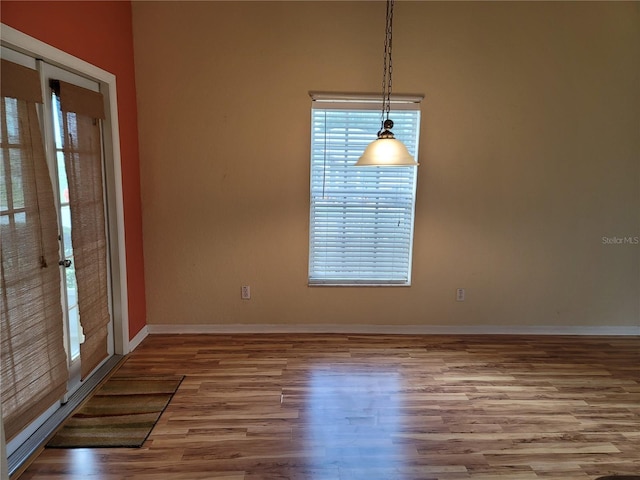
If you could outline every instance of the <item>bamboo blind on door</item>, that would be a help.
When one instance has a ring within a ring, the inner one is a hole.
[[[56,85],[56,92],[59,96],[62,113],[62,142],[69,189],[69,198],[72,226],[72,238],[77,282],[79,315],[86,341],[80,345],[81,370],[83,379],[103,360],[108,356],[108,326],[109,322],[108,295],[107,247],[104,204],[102,150],[99,119],[104,118],[104,102],[102,94],[60,81]]]
[[[3,422],[7,439],[12,439],[27,425],[60,399],[67,389],[67,358],[64,348],[63,319],[61,305],[58,232],[53,192],[45,157],[36,104],[42,102],[39,76],[36,71],[2,59],[0,97],[1,113],[0,167],[2,180],[0,195],[1,281],[0,306],[0,349]]]

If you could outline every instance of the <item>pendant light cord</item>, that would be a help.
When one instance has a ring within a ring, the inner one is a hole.
[[[382,93],[383,104],[382,105],[382,122],[384,125],[385,115],[387,120],[389,119],[390,107],[390,99],[392,88],[392,72],[393,68],[392,61],[392,37],[394,0],[387,0],[386,7],[386,17],[385,36],[384,51],[383,70]]]

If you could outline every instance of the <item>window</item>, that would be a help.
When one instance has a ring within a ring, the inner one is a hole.
[[[369,97],[329,98],[320,94],[312,94],[311,151],[311,172],[309,285],[410,285],[417,171],[415,167],[354,167],[355,163],[368,144],[375,139],[381,124],[380,99]],[[408,98],[392,101],[392,116],[395,136],[405,144],[412,155],[417,156],[420,118],[419,104],[420,98]]]

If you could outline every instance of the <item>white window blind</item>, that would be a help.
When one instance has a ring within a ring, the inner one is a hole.
[[[368,102],[358,99],[358,101],[314,101],[312,108],[311,143],[311,190],[309,284],[350,285],[369,284],[410,285],[416,187],[416,167],[355,167],[354,165],[368,144],[375,139],[381,124],[380,100]],[[405,101],[400,104],[392,104],[391,118],[395,123],[393,131],[396,137],[405,144],[412,155],[417,158],[420,116],[419,105],[416,101]]]

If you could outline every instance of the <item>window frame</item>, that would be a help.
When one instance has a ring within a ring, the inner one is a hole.
[[[317,213],[317,182],[321,181],[324,187],[326,180],[328,147],[326,141],[327,123],[322,124],[324,138],[322,146],[318,147],[318,135],[315,114],[338,110],[348,116],[347,112],[370,113],[363,128],[366,132],[358,135],[358,139],[354,141],[352,149],[347,149],[345,155],[338,155],[334,167],[340,163],[344,172],[345,159],[364,149],[366,145],[376,138],[376,133],[381,124],[381,100],[379,94],[363,94],[310,92],[311,99],[310,158],[309,258],[307,276],[308,286],[411,286],[414,229],[415,225],[415,210],[417,195],[417,172],[414,167],[378,167],[374,166],[354,167],[357,158],[353,160],[354,174],[358,174],[358,182],[384,176],[381,169],[386,170],[387,174],[393,169],[414,169],[410,175],[398,175],[405,184],[398,191],[397,198],[405,198],[401,216],[405,220],[409,220],[410,225],[405,224],[402,235],[405,239],[398,242],[398,246],[403,247],[404,253],[390,256],[391,266],[376,266],[377,261],[364,261],[369,264],[370,275],[364,277],[360,271],[349,276],[347,263],[344,263],[345,270],[335,275],[320,274],[318,266],[322,264],[318,250],[318,238],[314,238],[316,230],[320,228]],[[422,95],[394,95],[391,99],[391,118],[400,117],[408,111],[415,113],[412,119],[410,133],[404,132],[405,136],[410,135],[408,147],[417,160],[419,145],[421,108]],[[365,215],[364,224],[379,226],[386,213]],[[340,267],[340,262],[348,258],[346,244],[357,245],[347,241],[341,249],[340,258],[333,266]],[[343,205],[345,210],[357,211],[353,199],[349,200],[345,194]],[[402,121],[396,123],[396,136],[402,140],[403,125]],[[407,210],[407,181],[411,183],[410,202],[409,210]],[[321,173],[319,178],[317,160],[320,151],[323,156],[323,164],[320,168]],[[383,196],[379,185],[368,191]],[[401,275],[395,275],[397,266],[401,268]],[[403,259],[394,266],[396,258]],[[379,205],[377,199],[370,204]],[[343,224],[348,226],[351,221],[347,220]],[[350,140],[344,139],[346,147]],[[371,173],[361,173],[371,169]],[[368,239],[374,238],[371,234]]]

